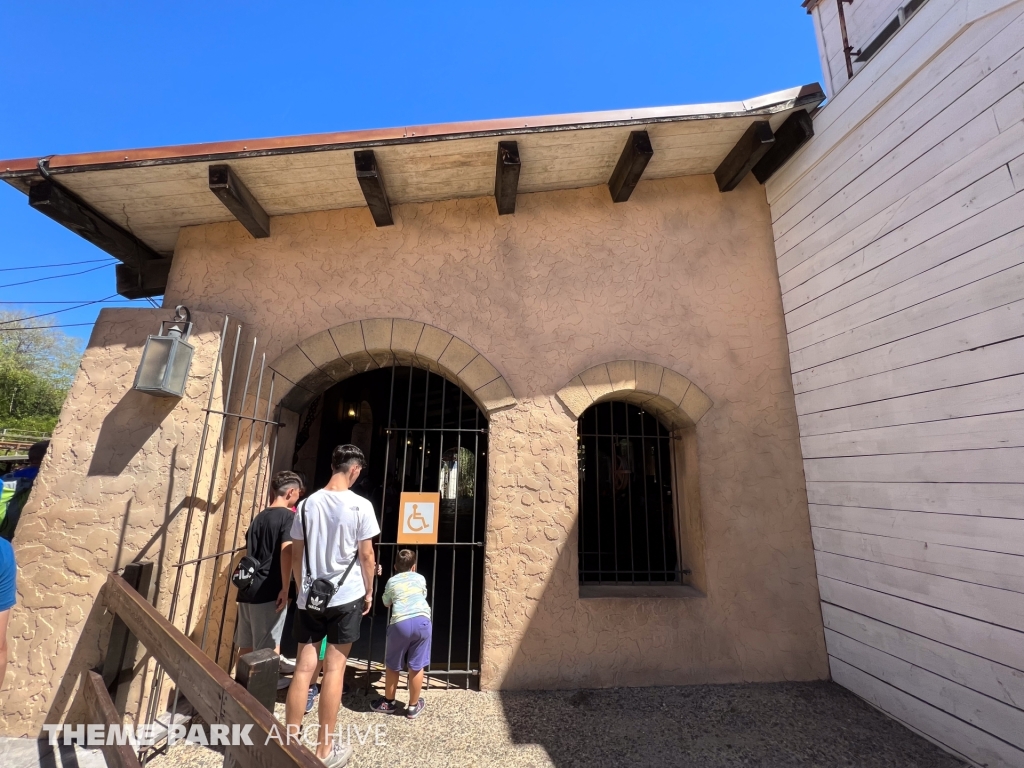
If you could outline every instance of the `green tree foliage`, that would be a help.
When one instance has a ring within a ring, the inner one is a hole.
[[[43,318],[25,320],[26,313],[0,311],[0,429],[4,428],[37,432],[52,432],[78,366],[82,351],[80,342],[50,327],[54,323]]]

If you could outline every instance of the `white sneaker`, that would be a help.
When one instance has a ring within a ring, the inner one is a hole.
[[[343,745],[335,738],[331,751],[328,756],[321,760],[327,768],[343,768],[349,761],[353,753],[352,747],[348,745]]]
[[[289,674],[294,672],[295,669],[296,659],[280,656],[279,663],[279,672],[282,674]]]

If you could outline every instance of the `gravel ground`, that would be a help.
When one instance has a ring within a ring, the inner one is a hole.
[[[427,691],[425,712],[416,721],[368,712],[368,703],[377,696],[357,689],[345,694],[339,726],[349,734],[355,751],[351,766],[539,766],[670,766],[702,768],[820,766],[943,768],[965,765],[834,684],[822,682],[530,692]],[[221,768],[223,756],[202,746],[180,745],[152,761],[152,767]],[[283,704],[277,704],[277,717],[283,721]]]

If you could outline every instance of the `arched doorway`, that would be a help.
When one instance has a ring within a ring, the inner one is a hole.
[[[352,660],[370,672],[383,670],[388,611],[379,600],[387,579],[392,575],[399,516],[399,499],[402,492],[441,492],[438,545],[418,545],[418,571],[425,577],[433,616],[432,656],[428,676],[458,687],[476,687],[479,671],[486,505],[487,420],[477,405],[458,385],[433,372],[412,366],[380,368],[348,378],[326,390],[319,403],[320,418],[313,487],[322,487],[330,477],[330,453],[336,445],[350,442],[362,447],[368,458],[368,467],[353,490],[372,500],[382,531],[376,553],[384,573],[376,580],[374,609],[363,621],[360,640],[353,647]]]

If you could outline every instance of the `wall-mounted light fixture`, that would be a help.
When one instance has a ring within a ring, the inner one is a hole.
[[[167,321],[162,321],[159,335],[151,335],[147,338],[133,388],[144,393],[161,397],[182,397],[187,380],[194,347],[187,342],[192,330],[189,310],[180,304],[175,309],[174,319]]]

